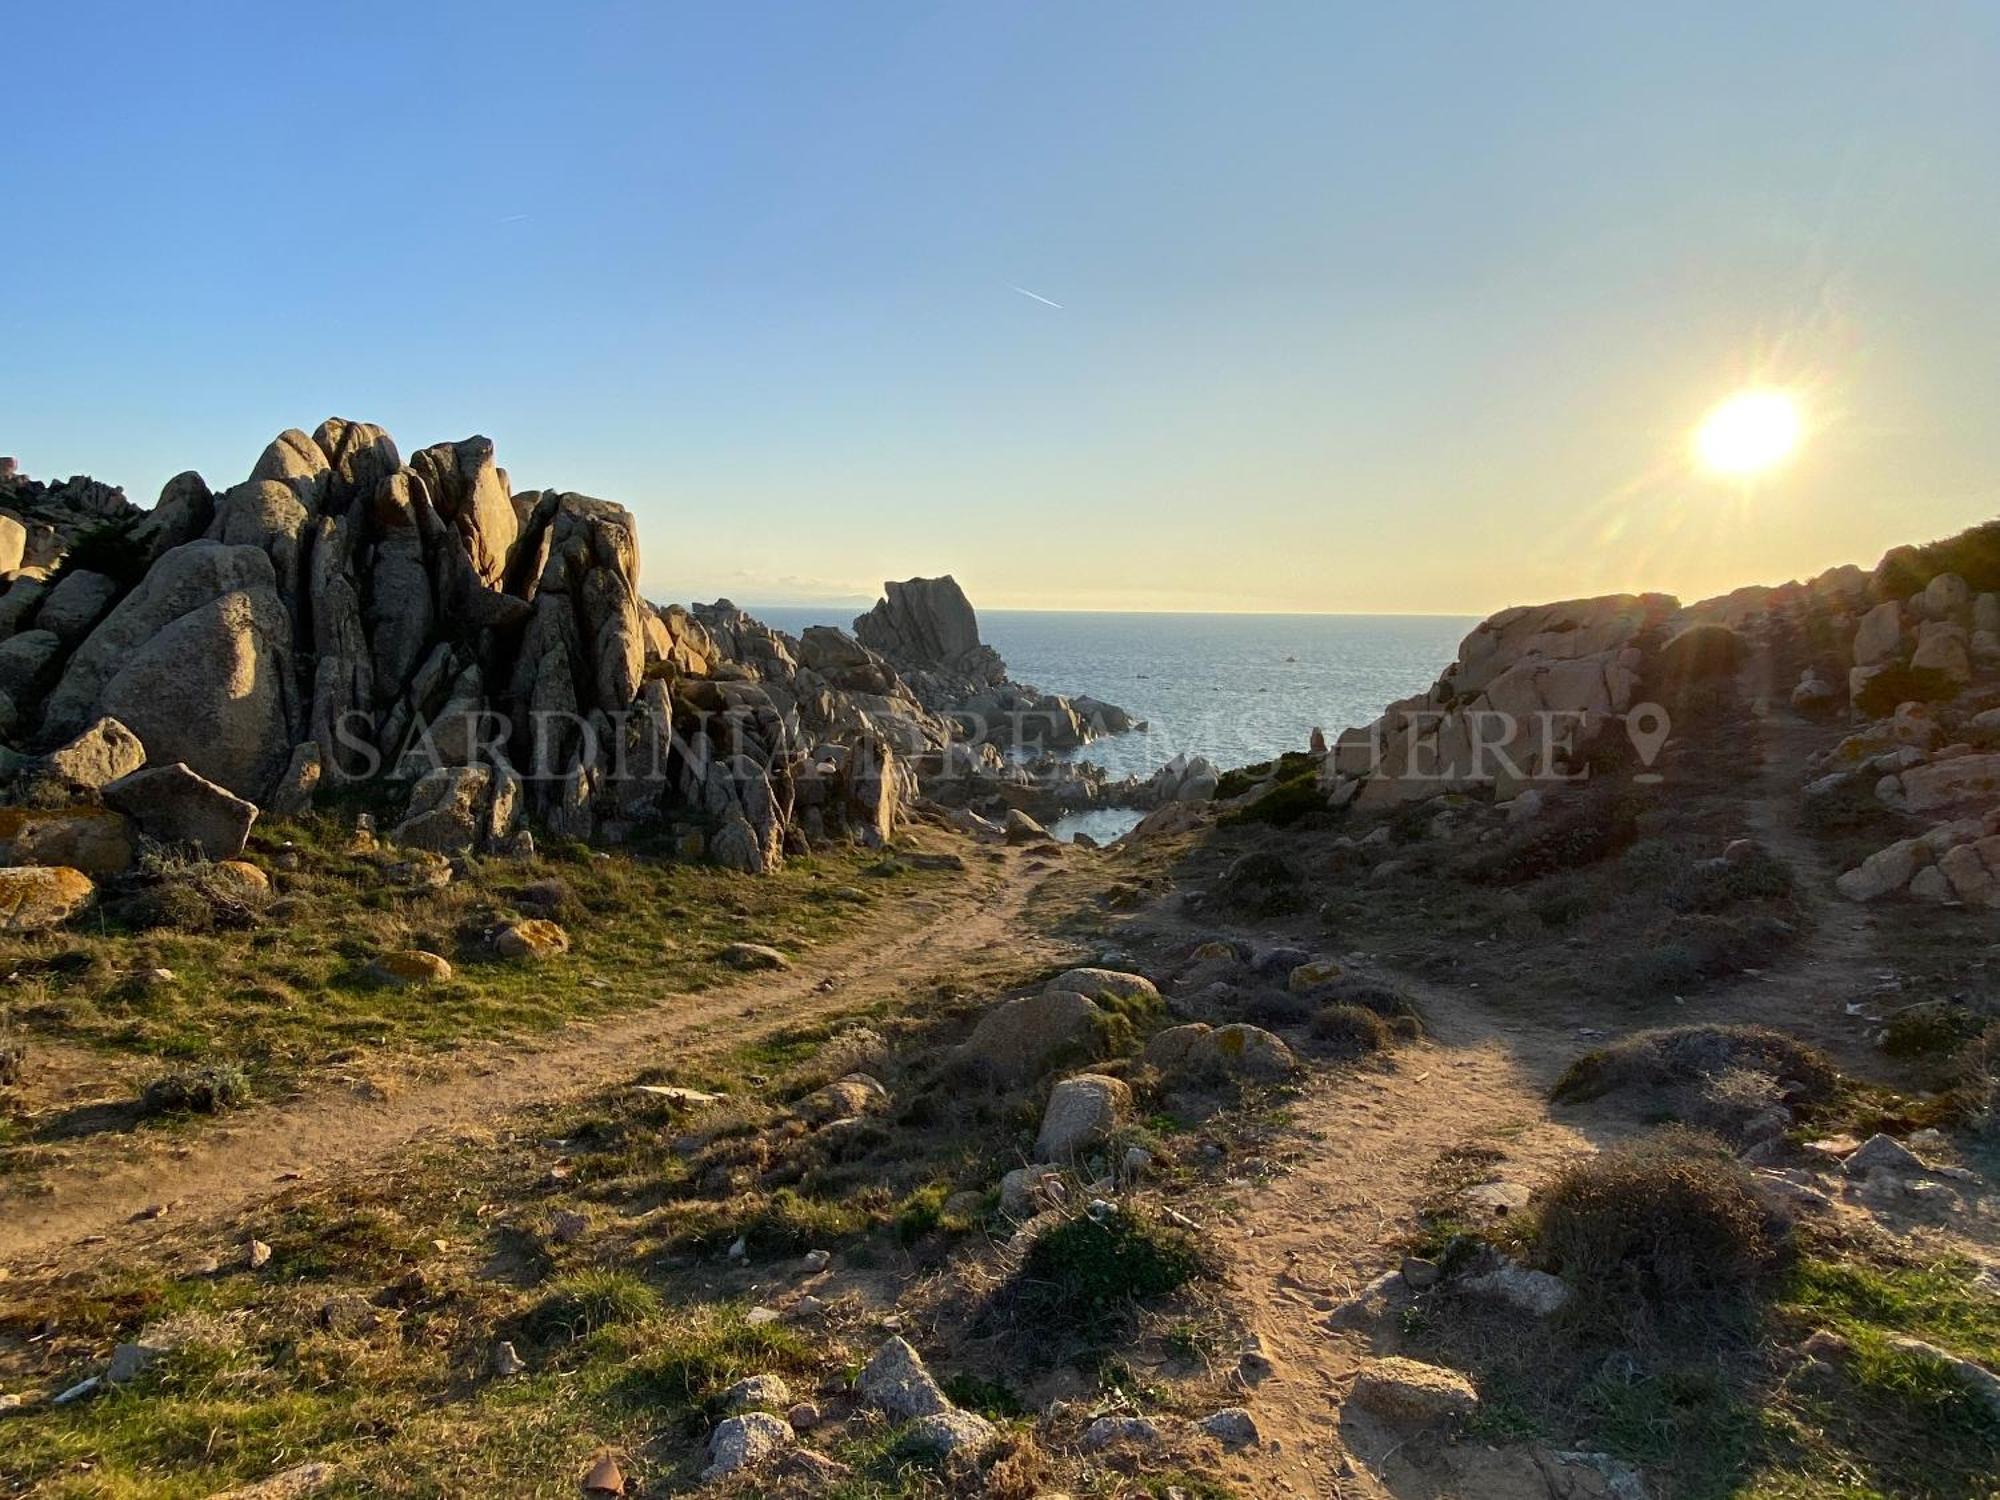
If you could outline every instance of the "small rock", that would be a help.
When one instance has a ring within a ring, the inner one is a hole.
[[[1509,1262],[1492,1271],[1466,1279],[1461,1285],[1467,1293],[1502,1301],[1539,1317],[1550,1317],[1567,1305],[1572,1295],[1569,1287],[1555,1276]]]
[[[1870,1138],[1844,1160],[1843,1169],[1851,1176],[1865,1178],[1878,1169],[1885,1169],[1899,1176],[1926,1171],[1926,1164],[1905,1146],[1885,1134],[1878,1133]]]
[[[728,1246],[727,1257],[731,1262],[742,1262],[747,1261],[748,1255],[747,1237],[740,1236]]]
[[[625,1494],[626,1486],[625,1479],[615,1460],[608,1455],[602,1455],[595,1461],[582,1480],[582,1491],[588,1495],[602,1495],[621,1496]]]
[[[515,960],[539,960],[557,956],[569,950],[570,940],[564,929],[553,921],[536,918],[510,924],[502,928],[494,938],[495,951],[503,958]]]
[[[1424,1289],[1435,1285],[1441,1278],[1441,1269],[1436,1262],[1421,1257],[1405,1256],[1401,1262],[1400,1273],[1404,1282],[1413,1289]]]
[[[443,956],[423,950],[411,949],[386,954],[376,960],[371,971],[378,982],[403,987],[411,987],[449,981],[454,973],[450,964]]]
[[[708,1446],[708,1464],[702,1479],[710,1481],[756,1466],[792,1445],[794,1438],[791,1428],[781,1419],[766,1412],[752,1412],[724,1419],[711,1433]]]
[[[815,1275],[823,1271],[830,1265],[831,1253],[824,1249],[814,1249],[806,1253],[802,1261],[802,1271],[808,1275]]]
[[[1364,1410],[1391,1422],[1421,1424],[1470,1416],[1478,1407],[1480,1398],[1469,1380],[1455,1371],[1399,1356],[1372,1360],[1355,1379],[1349,1397]]]
[[[1105,1416],[1096,1419],[1084,1433],[1081,1444],[1084,1452],[1098,1452],[1117,1444],[1152,1446],[1161,1440],[1160,1430],[1153,1422],[1138,1416]]]
[[[1940,1366],[1981,1401],[1991,1418],[2000,1421],[2000,1376],[1977,1362],[1954,1355],[1932,1344],[1912,1336],[1892,1334],[1888,1336],[1889,1343],[1900,1352],[1917,1357]]]
[[[1131,1090],[1122,1080],[1099,1074],[1082,1074],[1058,1082],[1051,1094],[1035,1146],[1037,1160],[1048,1162],[1066,1160],[1101,1143],[1125,1122],[1131,1107]]]
[[[495,1346],[491,1361],[493,1375],[502,1378],[510,1378],[525,1372],[527,1368],[511,1341],[501,1341]]]
[[[819,1453],[804,1449],[794,1449],[779,1463],[777,1472],[784,1477],[803,1479],[812,1486],[811,1493],[820,1493],[853,1474],[849,1466]]]
[[[1504,1215],[1526,1207],[1531,1197],[1529,1189],[1521,1184],[1504,1181],[1493,1181],[1468,1188],[1463,1196],[1470,1203],[1498,1215]]]
[[[978,1415],[955,1408],[948,1408],[917,1419],[904,1434],[902,1446],[908,1451],[943,1457],[963,1452],[976,1455],[995,1445],[1001,1436],[993,1423]]]
[[[774,1409],[789,1403],[791,1392],[782,1377],[773,1373],[764,1373],[747,1377],[737,1382],[723,1394],[723,1406],[726,1411],[739,1412],[751,1408]]]
[[[550,1221],[550,1236],[557,1244],[575,1244],[589,1232],[589,1220],[579,1212],[564,1210],[555,1214]]]
[[[1199,1420],[1196,1427],[1230,1449],[1252,1445],[1259,1441],[1259,1431],[1252,1415],[1244,1408],[1234,1407],[1219,1410]]]
[[[745,1316],[746,1326],[754,1328],[765,1326],[779,1321],[782,1315],[780,1312],[767,1306],[757,1305],[749,1309]]]
[[[799,1402],[790,1407],[786,1414],[786,1420],[795,1432],[803,1433],[817,1427],[821,1420],[821,1414],[817,1406],[810,1402]]]
[[[717,954],[719,961],[741,970],[789,970],[792,963],[781,951],[768,945],[745,942],[734,942],[724,946]]]
[[[923,1417],[951,1410],[951,1405],[913,1347],[900,1337],[892,1337],[879,1347],[857,1379],[856,1390],[866,1400],[899,1418]]]
[[[271,1261],[273,1253],[271,1245],[253,1238],[246,1247],[246,1262],[250,1269],[261,1269]]]
[[[114,1386],[128,1382],[143,1374],[167,1354],[166,1348],[135,1342],[118,1344],[102,1377],[105,1384]]]

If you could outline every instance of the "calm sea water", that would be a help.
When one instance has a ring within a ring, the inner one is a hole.
[[[1145,775],[1182,751],[1203,755],[1225,769],[1267,760],[1284,751],[1305,749],[1314,726],[1328,733],[1372,721],[1388,703],[1429,687],[1477,619],[1452,616],[1254,615],[979,611],[982,635],[1004,658],[1013,677],[1053,693],[1088,694],[1124,707],[1149,724],[1148,731],[1094,741],[1079,753],[1117,775]],[[750,608],[752,614],[794,635],[811,623],[850,627],[855,610],[788,607]],[[1106,813],[1065,820],[1060,831],[1113,837],[1133,820],[1130,814]]]

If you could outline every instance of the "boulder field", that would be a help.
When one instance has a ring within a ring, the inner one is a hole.
[[[76,804],[124,822],[109,830],[75,820],[12,831],[16,859],[40,864],[47,849],[89,843],[88,858],[115,865],[125,833],[196,844],[217,859],[236,853],[258,811],[294,816],[343,783],[381,783],[404,809],[390,836],[436,852],[526,852],[535,834],[615,844],[643,831],[665,834],[682,853],[757,873],[829,839],[881,843],[925,793],[1003,817],[1025,777],[1000,751],[1032,744],[1059,751],[1131,725],[1120,709],[1012,684],[951,577],[894,583],[852,634],[822,626],[792,638],[730,604],[661,607],[641,597],[638,524],[623,505],[560,489],[515,489],[486,437],[434,444],[406,457],[378,425],[332,419],[273,439],[241,483],[218,490],[193,471],[174,476],[150,511],[87,477],[52,486],[0,473],[0,768],[13,802],[52,811]],[[1071,802],[1096,800],[1103,778],[1077,772]]]

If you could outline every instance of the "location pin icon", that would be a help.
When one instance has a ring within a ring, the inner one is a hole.
[[[1627,734],[1643,765],[1650,768],[1669,736],[1670,720],[1665,708],[1656,703],[1644,703],[1633,708],[1626,716]],[[1657,774],[1643,779],[1658,780]]]

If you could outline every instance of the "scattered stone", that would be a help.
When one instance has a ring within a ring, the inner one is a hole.
[[[1257,1444],[1259,1440],[1259,1430],[1250,1412],[1240,1406],[1219,1410],[1199,1420],[1196,1425],[1203,1432],[1214,1438],[1226,1448],[1235,1448]]]
[[[146,749],[135,734],[116,719],[105,717],[95,721],[73,739],[44,756],[38,770],[70,785],[98,789],[138,771],[146,762]]]
[[[115,1386],[134,1380],[150,1369],[170,1352],[166,1348],[141,1342],[126,1342],[116,1346],[102,1378],[106,1385]]]
[[[1850,1176],[1865,1178],[1875,1171],[1884,1170],[1899,1176],[1927,1171],[1926,1164],[1904,1145],[1885,1134],[1877,1133],[1844,1159],[1843,1168]]]
[[[768,945],[746,942],[733,942],[724,946],[717,954],[718,960],[740,970],[787,970],[791,968],[791,961],[777,949]]]
[[[101,790],[105,804],[127,815],[150,837],[168,845],[191,846],[210,861],[233,859],[241,854],[258,813],[256,805],[178,763],[144,768],[108,784]]]
[[[795,1107],[796,1113],[809,1123],[824,1125],[835,1121],[853,1119],[886,1109],[891,1101],[891,1094],[880,1081],[866,1074],[854,1073],[834,1081],[800,1100]]]
[[[997,1444],[1001,1435],[992,1422],[976,1414],[952,1407],[918,1418],[905,1433],[901,1445],[907,1451],[943,1457],[964,1453],[975,1456]]]
[[[453,977],[452,966],[442,956],[423,950],[409,949],[388,953],[377,959],[371,971],[378,982],[403,987],[413,987],[448,981]]]
[[[1572,1292],[1564,1282],[1549,1273],[1525,1268],[1510,1261],[1487,1273],[1466,1278],[1461,1284],[1466,1293],[1502,1301],[1538,1317],[1549,1317],[1562,1310],[1571,1300]]]
[[[815,1275],[823,1271],[830,1265],[831,1253],[824,1249],[817,1248],[807,1252],[802,1261],[802,1272],[807,1275]]]
[[[1468,1417],[1478,1409],[1479,1398],[1469,1379],[1454,1371],[1403,1357],[1390,1357],[1372,1360],[1356,1377],[1349,1398],[1375,1416],[1397,1423],[1424,1424]]]
[[[1098,1074],[1082,1074],[1060,1081],[1051,1093],[1034,1149],[1038,1159],[1049,1163],[1069,1160],[1082,1151],[1101,1145],[1128,1119],[1132,1101],[1129,1087],[1121,1080]]]
[[[906,1419],[931,1416],[953,1408],[913,1347],[901,1337],[891,1337],[877,1350],[856,1380],[856,1390],[863,1398],[897,1418]]]
[[[790,1402],[791,1394],[789,1387],[782,1377],[773,1373],[762,1373],[739,1380],[724,1393],[722,1400],[724,1411],[739,1412],[752,1408],[770,1410],[785,1406]]]
[[[1005,823],[1005,837],[1008,844],[1017,846],[1034,843],[1055,843],[1051,834],[1034,818],[1020,809],[1009,809]]]
[[[791,1446],[795,1440],[792,1430],[782,1419],[765,1412],[751,1412],[722,1420],[711,1433],[708,1446],[708,1465],[703,1475],[704,1481],[712,1481],[760,1464]]]
[[[786,1414],[786,1420],[795,1432],[802,1433],[810,1431],[821,1423],[821,1414],[817,1406],[810,1402],[802,1402],[791,1405]]]
[[[1001,1211],[1010,1218],[1026,1219],[1046,1209],[1058,1206],[1066,1195],[1061,1173],[1046,1167],[1024,1167],[1011,1170],[1002,1176],[999,1186]]]
[[[745,1316],[745,1325],[753,1328],[765,1326],[779,1321],[782,1315],[778,1310],[762,1305],[752,1306]]]
[[[982,1063],[999,1083],[1018,1083],[1029,1079],[1054,1057],[1088,1047],[1104,1014],[1084,993],[1051,988],[1043,993],[1009,1000],[987,1011],[958,1050],[959,1056]]]
[[[1441,1267],[1435,1261],[1415,1256],[1405,1256],[1401,1261],[1400,1273],[1404,1283],[1413,1289],[1421,1290],[1436,1285],[1442,1277]]]
[[[1343,976],[1342,966],[1329,960],[1317,960],[1300,965],[1292,970],[1287,977],[1287,987],[1293,994],[1303,994],[1335,982]]]
[[[812,1486],[811,1493],[820,1493],[853,1475],[850,1466],[816,1452],[802,1448],[791,1451],[778,1465],[777,1472],[782,1476],[805,1480]]]
[[[1523,1185],[1500,1180],[1474,1185],[1464,1191],[1463,1196],[1468,1203],[1498,1215],[1516,1212],[1526,1207],[1531,1197],[1530,1190]]]
[[[602,1455],[595,1461],[582,1480],[582,1490],[587,1495],[600,1495],[621,1496],[625,1494],[626,1482],[618,1465],[610,1455]]]
[[[511,1341],[500,1341],[494,1349],[491,1361],[491,1368],[494,1375],[500,1378],[511,1378],[525,1372],[528,1368]]]
[[[1081,1443],[1084,1452],[1099,1452],[1114,1445],[1154,1446],[1161,1440],[1161,1431],[1152,1421],[1138,1416],[1104,1416],[1095,1420],[1084,1433]]]
[[[269,1263],[273,1255],[272,1247],[263,1241],[253,1238],[248,1243],[246,1250],[246,1262],[250,1269],[261,1269]]]
[[[1159,1003],[1161,997],[1157,986],[1145,976],[1103,968],[1083,967],[1066,971],[1048,982],[1044,989],[1045,994],[1079,994],[1094,1000],[1106,996],[1119,1000],[1135,1000],[1151,1004]]]
[[[553,1215],[550,1222],[550,1238],[559,1244],[572,1244],[580,1240],[589,1232],[589,1220],[581,1213],[570,1210],[562,1210]]]
[[[321,1462],[311,1462],[294,1466],[260,1481],[217,1494],[211,1500],[300,1500],[331,1485],[336,1477],[334,1465]]]
[[[495,937],[495,949],[501,957],[509,959],[541,960],[567,952],[570,946],[569,936],[560,925],[545,919],[527,919],[503,927]]]

